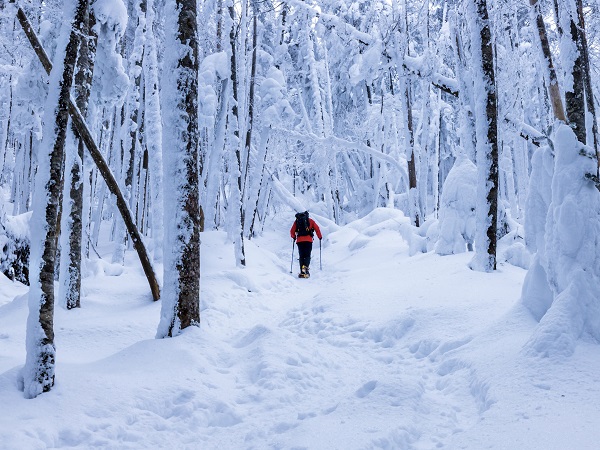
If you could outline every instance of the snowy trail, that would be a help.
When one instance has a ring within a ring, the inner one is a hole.
[[[373,243],[360,232],[341,237],[338,231],[333,238],[338,247],[327,250],[330,255],[329,268],[323,272],[313,269],[311,280],[288,280],[277,293],[268,293],[264,303],[281,305],[262,317],[262,323],[236,335],[230,342],[232,350],[225,360],[248,361],[238,372],[246,375],[236,380],[237,408],[247,408],[244,417],[258,416],[269,427],[247,433],[246,443],[260,447],[267,439],[274,448],[290,448],[300,441],[308,448],[428,448],[443,446],[448,437],[476,423],[489,404],[485,383],[479,380],[476,372],[459,360],[445,360],[446,354],[467,344],[471,337],[455,339],[443,332],[436,338],[420,338],[421,316],[424,323],[431,320],[429,311],[411,307],[412,299],[398,299],[404,287],[393,284],[384,286],[372,282],[378,276],[389,281],[395,269],[400,273],[408,268],[387,263],[387,270],[372,265],[365,247],[375,244],[371,251],[380,260],[407,260],[407,245],[399,239],[395,245]],[[368,258],[372,267],[364,267],[347,252],[348,248],[360,249],[363,258]],[[365,301],[374,305],[373,314],[365,314]],[[425,280],[415,280],[414,290]],[[365,277],[369,282],[364,284],[356,277]],[[432,314],[443,320],[442,313],[437,311]],[[269,399],[257,403],[251,399]],[[374,284],[380,287],[373,293]],[[457,320],[451,312],[451,321]]]
[[[469,254],[442,257],[432,254],[409,255],[409,245],[399,236],[404,216],[391,210],[378,210],[367,217],[327,234],[323,249],[323,271],[318,270],[318,251],[313,253],[312,277],[304,281],[289,273],[291,247],[285,224],[273,224],[273,230],[247,245],[248,268],[238,270],[233,263],[233,249],[222,232],[205,233],[203,239],[202,326],[173,339],[154,340],[160,305],[151,301],[141,269],[130,254],[124,270],[99,260],[90,267],[92,275],[85,280],[85,306],[79,311],[56,310],[57,384],[52,391],[33,400],[24,400],[16,385],[17,373],[24,360],[24,326],[27,310],[23,288],[4,294],[0,306],[0,405],[10,405],[11,413],[0,420],[0,449],[74,448],[301,449],[562,448],[554,445],[532,446],[548,434],[545,417],[570,411],[572,421],[552,422],[560,436],[567,436],[572,423],[585,428],[577,448],[593,448],[597,435],[593,407],[600,399],[599,367],[577,358],[559,365],[546,360],[526,361],[519,352],[535,323],[514,308],[525,272],[507,264],[491,275],[468,270]],[[543,442],[574,442],[552,435]],[[529,429],[537,430],[536,441],[526,438]],[[505,431],[512,428],[523,431],[522,437]],[[585,350],[599,356],[596,345]]]

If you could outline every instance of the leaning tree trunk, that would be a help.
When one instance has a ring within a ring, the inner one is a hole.
[[[167,47],[174,50],[165,55],[165,70],[172,75],[165,78],[162,101],[165,107],[163,137],[163,146],[170,148],[169,155],[164,154],[164,179],[169,181],[172,187],[164,192],[164,212],[170,223],[166,229],[164,245],[164,292],[161,319],[157,333],[158,338],[177,335],[187,327],[200,325],[200,225],[198,144],[199,140],[198,107],[198,69],[197,2],[193,0],[167,0],[165,7],[167,38]]]
[[[32,236],[36,236],[31,245],[31,286],[29,296],[29,315],[27,329],[27,356],[23,374],[23,384],[25,397],[32,398],[51,389],[54,384],[55,372],[55,350],[53,325],[54,313],[54,285],[55,263],[57,251],[58,218],[63,181],[64,152],[69,114],[69,97],[73,79],[74,68],[87,5],[86,0],[80,0],[77,5],[66,49],[57,51],[58,60],[64,53],[63,64],[58,64],[51,75],[49,99],[48,104],[53,106],[46,114],[46,123],[42,148],[39,155],[39,166],[32,220]]]
[[[486,0],[474,0],[476,9],[476,16],[473,21],[477,25],[473,32],[473,42],[480,42],[480,48],[473,48],[481,71],[477,89],[486,100],[479,100],[476,106],[477,116],[476,120],[484,122],[485,126],[477,125],[477,132],[478,202],[477,216],[478,234],[476,242],[476,254],[470,266],[477,270],[489,271],[496,270],[498,190],[499,179],[498,172],[498,135],[497,102],[493,45],[487,5]]]

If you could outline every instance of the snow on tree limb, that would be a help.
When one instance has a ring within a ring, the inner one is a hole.
[[[459,85],[457,80],[447,77],[435,72],[425,74],[421,62],[421,58],[405,55],[403,59],[403,64],[404,68],[421,78],[426,78],[431,80],[432,85],[449,94],[455,97],[459,97]]]
[[[313,133],[299,133],[291,130],[273,129],[284,133],[288,136],[296,138],[302,141],[309,141],[324,145],[325,148],[335,151],[348,150],[358,150],[368,154],[381,161],[389,164],[399,171],[404,180],[408,180],[408,176],[406,166],[406,161],[403,157],[399,160],[388,154],[383,153],[374,148],[361,143],[349,141],[332,135],[323,137],[317,135]]]
[[[311,5],[302,1],[296,0],[284,0],[283,3],[299,8],[311,13],[316,18],[331,25],[343,30],[347,36],[349,35],[360,42],[366,45],[373,44],[377,39],[369,34],[360,31],[353,26],[334,15],[321,12]]]
[[[308,208],[288,191],[285,187],[272,172],[265,168],[271,179],[272,185],[272,191],[279,197],[281,201],[289,206],[294,210],[299,212],[308,210]]]
[[[402,64],[405,69],[420,78],[429,79],[433,86],[454,97],[459,97],[460,93],[459,84],[457,80],[434,71],[427,73],[424,69],[420,57],[404,55]],[[334,15],[324,13],[317,10],[313,6],[298,0],[284,0],[284,3],[307,11],[313,14],[314,17],[343,30],[345,34],[355,39],[363,45],[370,46],[376,44],[379,40],[367,33],[361,32],[353,26]],[[536,130],[532,127],[514,119],[506,117],[505,121],[516,124],[519,130],[519,135],[524,139],[532,142],[532,144],[539,147],[539,138],[545,138],[544,134]],[[384,47],[383,52],[383,57],[390,58]]]

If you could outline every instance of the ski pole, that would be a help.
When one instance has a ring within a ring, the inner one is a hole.
[[[318,256],[320,256],[319,260],[320,264],[320,270],[322,270],[322,261],[321,242],[321,238],[319,241],[320,255]]]
[[[294,248],[294,243],[295,243],[293,240],[292,245],[292,257],[290,269],[290,273],[292,273],[293,265]]]

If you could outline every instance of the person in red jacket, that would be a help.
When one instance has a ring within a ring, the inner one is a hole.
[[[309,270],[312,249],[313,237],[315,232],[320,241],[322,238],[322,234],[319,227],[315,221],[309,217],[308,211],[305,212],[296,214],[296,219],[290,230],[291,238],[296,241],[296,244],[298,248],[300,270],[299,277],[304,278],[310,277]]]

